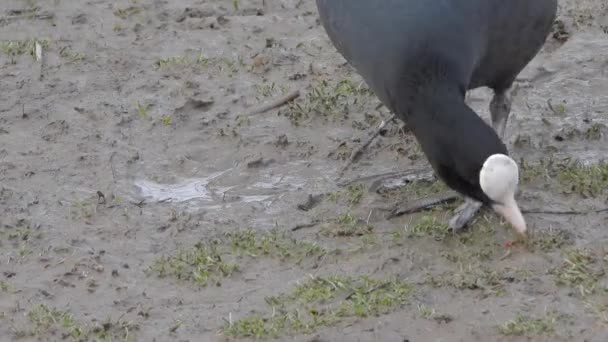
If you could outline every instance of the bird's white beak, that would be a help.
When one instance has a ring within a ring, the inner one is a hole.
[[[526,237],[527,228],[526,223],[521,212],[513,195],[507,197],[502,204],[495,204],[493,207],[494,210],[501,215],[511,224],[518,234],[522,237]]]

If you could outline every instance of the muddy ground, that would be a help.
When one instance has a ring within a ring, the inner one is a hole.
[[[318,23],[314,1],[277,0],[71,1],[3,0],[0,6],[0,340],[201,341],[249,340],[316,341],[608,341],[608,285],[607,212],[589,212],[607,207],[608,165],[602,161],[608,150],[608,8],[599,0],[561,1],[558,23],[545,48],[521,75],[507,133],[510,152],[522,163],[521,206],[536,213],[525,214],[534,235],[527,243],[507,247],[514,234],[492,212],[484,211],[470,229],[456,236],[446,231],[445,223],[458,202],[427,211],[386,220],[386,209],[446,189],[434,180],[415,180],[400,188],[368,178],[345,186],[339,182],[390,172],[426,168],[426,162],[406,126],[392,121],[338,181],[337,177],[351,154],[389,116],[333,48]],[[293,102],[263,113],[251,114],[253,109],[298,89],[302,95]],[[487,120],[490,93],[483,89],[472,92],[467,101]],[[42,60],[35,59],[36,41],[42,49]]]

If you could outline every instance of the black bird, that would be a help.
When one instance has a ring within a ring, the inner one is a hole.
[[[465,196],[465,202],[450,221],[450,227],[455,230],[463,227],[473,218],[482,205],[488,205],[510,222],[519,234],[526,236],[526,224],[515,199],[520,171],[515,161],[508,156],[507,148],[502,141],[511,107],[511,91],[517,75],[536,55],[544,44],[555,20],[557,9],[557,0],[337,0],[316,0],[321,22],[333,45],[358,72],[381,101],[402,120],[408,124],[435,172],[448,186]],[[492,127],[480,118],[465,102],[465,95],[468,90],[484,86],[493,89],[494,96],[490,104]]]

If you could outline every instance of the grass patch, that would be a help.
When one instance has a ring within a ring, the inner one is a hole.
[[[201,286],[207,286],[210,281],[214,281],[217,286],[221,285],[219,278],[230,276],[234,272],[238,270],[238,266],[234,263],[223,261],[223,255],[217,249],[217,245],[198,243],[192,248],[180,250],[175,254],[171,256],[164,256],[157,259],[152,267],[152,271],[162,278],[166,277],[170,277],[185,281],[191,281]]]
[[[595,198],[603,194],[608,186],[608,163],[603,162],[595,165],[587,166],[578,163],[574,163],[562,168],[558,174],[557,179],[561,185],[562,192],[566,194],[572,194],[574,193],[582,195],[584,197]]]
[[[551,314],[546,317],[540,318],[533,318],[523,315],[517,315],[515,319],[505,322],[497,327],[498,331],[503,335],[510,336],[528,336],[533,335],[550,334],[554,333],[557,322],[557,317]]]
[[[527,238],[524,242],[527,248],[531,250],[539,250],[544,252],[548,252],[560,249],[565,246],[571,245],[573,243],[572,236],[570,233],[564,230],[552,229],[548,229],[550,230],[537,231],[532,234],[528,240]]]
[[[70,209],[70,215],[72,220],[87,220],[92,218],[96,211],[94,205],[90,203],[85,200],[78,200],[73,202]]]
[[[595,293],[599,278],[605,274],[603,267],[600,261],[595,258],[593,254],[586,250],[580,249],[571,249],[565,252],[564,259],[562,265],[551,272],[554,276],[557,284],[577,289],[582,297]]]
[[[337,82],[330,82],[323,80],[312,87],[302,99],[292,102],[288,105],[286,110],[281,110],[280,115],[286,116],[296,127],[312,117],[320,117],[333,120],[333,121],[346,119],[351,109],[360,109],[365,103],[364,99],[369,98],[373,93],[361,84],[356,84],[349,80],[344,80]]]
[[[41,234],[37,232],[31,227],[27,224],[18,224],[12,229],[8,231],[8,240],[14,242],[14,246],[17,246],[21,242],[25,242],[29,241],[33,238],[38,240],[41,236]]]
[[[461,280],[471,276],[462,265],[473,265],[481,261],[491,261],[501,249],[501,244],[497,241],[494,227],[498,221],[495,216],[480,215],[474,221],[466,230],[455,234],[450,233],[450,237],[444,243],[445,247],[442,249],[441,256],[447,260],[457,265],[460,265],[463,272],[461,272]],[[480,274],[488,273],[483,269]],[[459,284],[457,287],[463,286]],[[459,279],[455,278],[452,281]]]
[[[496,251],[500,246],[497,242],[489,242],[478,245],[468,246],[452,246],[447,250],[442,252],[441,256],[447,260],[454,263],[470,263],[476,260],[487,261],[491,260],[496,255]]]
[[[172,116],[168,115],[162,115],[161,117],[161,121],[164,126],[170,126],[172,124],[173,120]]]
[[[45,51],[50,45],[50,41],[46,40],[32,39],[28,39],[26,40],[18,40],[0,41],[0,51],[5,55],[13,59],[13,62],[15,62],[14,58],[24,55],[28,55],[32,57],[32,58],[36,58],[35,50],[36,42],[38,42]]]
[[[218,72],[228,75],[230,77],[234,77],[245,64],[241,57],[234,59],[223,57],[208,58],[201,54],[195,58],[192,58],[188,56],[175,56],[159,59],[154,62],[154,70],[167,70],[185,68],[192,68],[195,70],[209,70],[212,66]]]
[[[118,23],[116,23],[113,27],[113,31],[117,33],[120,33],[124,31],[124,27]]]
[[[531,164],[522,160],[520,164],[522,171],[522,178],[523,182],[529,183],[541,180],[548,181],[551,185],[556,187],[560,193],[568,195],[577,194],[585,198],[596,198],[604,194],[608,185],[608,162],[602,162],[592,165],[585,165],[577,161],[564,161],[558,162],[552,159],[547,160],[542,160],[535,164]]]
[[[79,53],[74,51],[70,48],[66,47],[64,47],[60,49],[59,53],[61,57],[65,59],[70,63],[76,63],[84,61],[86,59],[86,55],[83,53]]]
[[[149,271],[161,278],[170,277],[182,281],[192,282],[200,286],[206,286],[212,283],[220,287],[222,279],[230,276],[239,269],[239,258],[244,257],[254,258],[263,257],[295,262],[299,265],[305,258],[323,255],[326,251],[315,243],[296,240],[276,231],[264,233],[258,233],[252,230],[244,230],[232,233],[228,233],[221,237],[210,242],[200,242],[192,247],[178,250],[175,254],[158,258],[150,268]]]
[[[341,160],[343,161],[349,159],[353,151],[353,146],[348,144],[347,142],[342,142],[328,154],[328,157],[335,160]]]
[[[451,287],[460,290],[482,290],[485,296],[500,296],[504,295],[505,280],[502,272],[492,270],[487,266],[480,264],[460,264],[458,270],[451,272],[447,272],[440,275],[427,275],[426,283],[434,287]]]
[[[407,229],[407,233],[408,237],[413,238],[417,238],[422,237],[429,236],[433,238],[438,241],[441,241],[451,234],[448,225],[444,222],[433,216],[425,215],[420,218],[415,224]]]
[[[354,215],[348,212],[337,218],[332,222],[326,225],[322,230],[322,234],[326,236],[339,237],[359,237],[368,235],[372,233],[373,227],[369,225],[364,221],[358,218]]]
[[[458,234],[454,234],[450,231],[447,223],[431,215],[424,215],[417,220],[414,224],[408,225],[404,228],[398,228],[391,233],[391,241],[394,246],[403,246],[407,239],[416,239],[426,237],[430,237],[437,241],[444,241],[449,237],[453,237],[464,244],[467,239],[473,240],[476,235],[471,229]]]
[[[597,318],[600,324],[604,325],[604,326],[608,327],[608,299],[605,295],[601,299],[592,301],[587,301],[585,304],[586,308],[594,314]],[[604,289],[604,293],[608,294],[608,289]]]
[[[422,317],[429,320],[433,320],[437,322],[438,323],[448,323],[452,321],[453,321],[453,317],[451,315],[443,314],[438,314],[435,309],[434,309],[423,304],[418,304],[417,308],[420,315]]]
[[[354,206],[360,203],[363,198],[365,194],[365,185],[363,184],[354,184],[348,186],[345,192],[345,197],[349,206]]]
[[[154,64],[154,66],[156,70],[161,69],[178,66],[188,66],[192,64],[192,63],[188,57],[184,56],[175,56],[166,58],[160,59],[158,59]]]
[[[344,199],[349,206],[350,207],[355,206],[360,203],[364,196],[366,191],[366,188],[364,184],[356,183],[358,184],[352,184],[348,186],[345,190],[334,192],[328,195],[328,200],[333,202],[337,202],[341,199]]]
[[[260,102],[262,98],[271,98],[277,96],[286,94],[288,90],[287,86],[283,85],[278,86],[275,82],[268,84],[258,84],[254,85],[257,93],[256,99]]]
[[[13,287],[8,283],[4,281],[0,280],[0,291],[3,292],[8,292],[12,291]]]
[[[421,316],[426,319],[431,319],[432,317],[436,315],[435,309],[434,309],[423,304],[418,304],[418,311]]]
[[[35,335],[48,331],[51,329],[56,330],[62,330],[69,336],[75,338],[82,337],[85,333],[85,328],[81,327],[75,320],[72,314],[67,311],[62,311],[42,305],[38,305],[27,313],[27,318],[33,325],[33,331]]]
[[[129,6],[131,7],[120,8],[114,11],[114,15],[122,19],[126,19],[134,15],[139,14],[142,10],[142,8],[137,6]]]
[[[266,315],[257,313],[243,318],[235,322],[228,322],[224,330],[227,335],[237,337],[272,338],[291,333],[310,333],[323,326],[329,326],[345,320],[364,317],[377,316],[388,313],[406,303],[413,290],[413,286],[404,281],[393,279],[374,279],[367,276],[361,276],[357,278],[338,276],[315,277],[299,285],[290,293],[266,299],[269,309]]]
[[[549,180],[556,175],[554,173],[555,168],[553,159],[544,160],[540,160],[536,163],[532,163],[527,161],[522,158],[520,161],[520,171],[522,182],[527,184],[543,180]]]
[[[13,249],[13,253],[14,261],[22,262],[26,260],[33,254],[35,249],[43,235],[38,226],[24,219],[17,221],[15,224],[5,225],[4,229],[0,230],[0,236],[2,239],[0,242],[0,249],[5,248],[4,242],[7,247]]]
[[[461,244],[460,248],[467,247],[471,247],[478,248],[485,247],[494,249],[499,246],[496,240],[494,227],[501,225],[500,219],[492,212],[490,215],[486,215],[482,214],[477,216],[469,226],[464,231],[453,234],[454,240]]]
[[[607,127],[606,126],[602,124],[597,123],[595,124],[594,124],[585,131],[585,138],[588,140],[592,141],[599,140],[603,137],[604,133],[603,133]]]
[[[140,118],[145,119],[149,116],[148,111],[151,106],[148,104],[149,105],[142,104],[139,102],[137,102],[136,105],[136,110],[140,117]]]
[[[114,321],[109,319],[101,322],[84,323],[75,319],[73,315],[68,311],[64,311],[41,304],[36,306],[27,313],[26,317],[31,327],[16,332],[16,337],[21,338],[32,336],[42,337],[46,335],[60,335],[65,339],[70,338],[81,341],[85,340],[106,341],[112,341],[116,340],[125,341],[134,341],[135,337],[134,332],[138,330],[138,325],[121,319]]]
[[[307,257],[324,254],[325,250],[315,243],[306,241],[297,240],[277,231],[273,231],[261,234],[257,233],[253,230],[247,230],[234,233],[227,233],[226,236],[233,252],[242,255],[247,255],[253,257],[266,256],[283,260],[293,260],[299,263]]]

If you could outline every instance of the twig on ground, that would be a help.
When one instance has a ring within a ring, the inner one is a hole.
[[[339,174],[338,179],[342,177],[344,173],[358,158],[362,153],[373,141],[382,131],[386,125],[388,123],[392,122],[397,116],[393,114],[388,120],[383,120],[379,126],[373,134],[356,149],[352,151],[351,155],[347,163],[341,170]]]
[[[338,186],[342,187],[357,183],[372,181],[372,183],[370,186],[370,191],[374,191],[381,186],[381,182],[391,179],[396,179],[400,178],[407,179],[413,181],[417,180],[424,179],[432,178],[433,174],[433,170],[426,168],[422,168],[420,169],[416,169],[404,171],[393,171],[380,174],[373,175],[355,178],[355,179],[345,181],[338,183]]]
[[[387,216],[386,219],[390,219],[400,215],[410,214],[444,203],[453,201],[460,197],[456,192],[446,192],[416,200],[411,203],[403,205],[398,205],[392,209],[383,209],[386,210],[392,210]],[[587,210],[554,210],[532,209],[523,209],[521,210],[523,214],[535,214],[558,215],[585,215],[594,213],[596,214],[608,212],[608,208],[601,208],[603,209]]]
[[[369,191],[372,192],[377,192],[381,189],[385,189],[389,190],[391,189],[400,188],[408,184],[424,180],[430,181],[435,179],[433,169],[416,169],[403,172],[392,177],[385,177],[377,179],[370,184]]]
[[[383,289],[384,289],[390,285],[391,285],[391,282],[386,282],[379,284],[372,288],[364,292],[365,295],[368,295],[378,290]],[[344,300],[348,300],[352,298],[356,293],[356,291],[353,291],[351,290],[348,295],[344,298]]]
[[[257,108],[250,111],[249,116],[264,113],[271,110],[282,106],[292,101],[300,96],[300,91],[296,90],[280,98],[274,100]]]
[[[531,209],[522,209],[522,213],[527,214],[537,214],[558,215],[583,215],[595,213],[597,214],[599,213],[608,212],[608,208],[601,208],[603,209],[587,210],[553,210]]]
[[[145,199],[140,200],[139,202],[129,201],[130,204],[131,202],[131,204],[140,208],[144,207],[147,204]]]
[[[389,172],[367,176],[360,177],[350,180],[345,181],[338,183],[338,186],[342,187],[350,185],[355,183],[359,183],[368,181],[373,180],[380,180],[389,178],[394,177],[401,177],[402,175],[411,173],[411,171],[392,171],[390,172]]]
[[[312,220],[311,222],[298,224],[292,228],[291,227],[291,231],[297,231],[301,229],[314,227],[320,223],[320,220]]]
[[[554,108],[552,103],[550,98],[549,100],[548,98],[547,102],[548,108],[555,114],[559,114],[559,112]]]
[[[110,168],[111,168],[112,179],[115,184],[116,182],[116,172],[114,166],[113,159],[116,154],[116,152],[112,152],[112,153],[109,159]]]
[[[298,204],[297,207],[299,210],[306,211],[310,210],[316,206],[317,204],[321,202],[326,194],[325,195],[324,193],[315,195],[309,194],[306,201],[306,202]]]
[[[17,14],[17,12],[14,12],[14,14],[9,13],[9,16],[1,17],[0,18],[0,23],[10,23],[14,21],[25,19],[32,20],[32,19],[37,20],[51,20],[55,18],[54,14],[50,12],[46,12],[38,14],[20,14],[22,13]]]
[[[392,209],[390,213],[386,217],[386,219],[390,219],[399,216],[413,213],[444,203],[453,201],[461,197],[455,192],[449,191],[442,193],[433,195],[416,200],[411,203],[403,205],[398,205]]]

